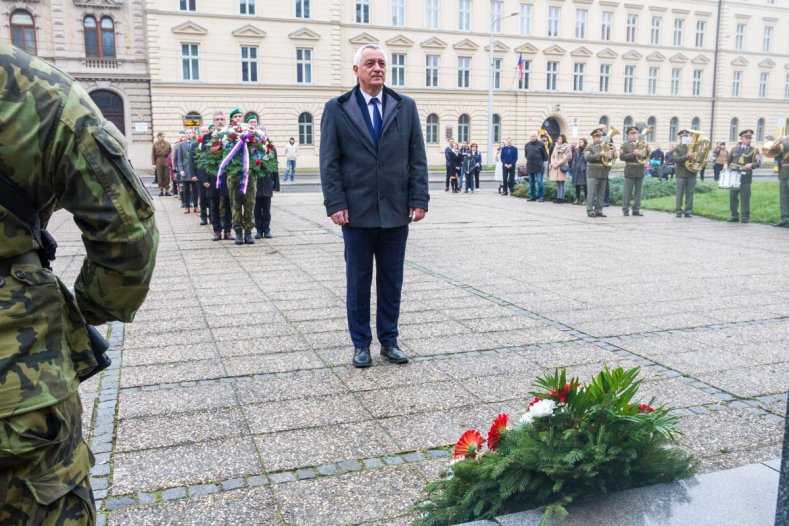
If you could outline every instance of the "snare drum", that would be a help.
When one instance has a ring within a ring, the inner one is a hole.
[[[722,171],[720,175],[719,184],[720,189],[734,189],[736,190],[740,188],[741,180],[741,173],[737,170],[731,170],[727,171]]]

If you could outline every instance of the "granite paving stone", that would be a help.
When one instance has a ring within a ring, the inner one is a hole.
[[[121,392],[118,416],[121,419],[187,412],[191,412],[197,409],[203,410],[224,408],[236,405],[232,386],[220,384],[204,386],[185,387],[147,392]]]
[[[637,394],[637,400],[647,403],[654,397],[653,407],[664,406],[672,408],[679,408],[697,406],[704,404],[713,404],[719,401],[717,398],[707,393],[675,379],[667,379],[665,380],[659,380],[643,382],[640,387]]]
[[[260,404],[266,402],[289,400],[312,397],[329,397],[339,394],[346,394],[347,388],[337,376],[332,371],[311,371],[306,374],[299,374],[283,378],[275,377],[263,380],[254,379],[250,382],[234,385],[239,400],[246,404]]]
[[[365,391],[419,384],[445,381],[449,379],[438,363],[432,362],[412,362],[404,365],[373,367],[367,371],[361,372],[356,369],[349,368],[340,370],[335,373],[350,391]]]
[[[180,362],[186,362],[213,359],[217,354],[217,350],[216,345],[211,342],[203,342],[189,345],[169,345],[160,347],[146,348],[134,348],[126,349],[123,354],[123,365],[129,367]]]
[[[361,397],[364,406],[375,416],[379,418],[447,409],[471,404],[478,402],[478,398],[454,382],[440,382],[430,384],[382,389],[365,392]]]
[[[324,364],[314,351],[298,351],[300,352],[282,353],[267,355],[239,356],[222,359],[228,376],[242,376],[258,374],[269,374],[290,371],[322,368]]]
[[[250,355],[288,353],[289,352],[306,350],[308,346],[301,336],[293,334],[282,336],[278,336],[266,338],[260,338],[224,341],[217,345],[219,354],[223,357],[232,357]]]
[[[160,364],[125,368],[121,383],[121,388],[140,386],[155,385],[165,383],[173,383],[198,380],[219,378],[225,376],[224,368],[216,359],[187,362]]]
[[[777,364],[763,365],[710,373],[704,376],[707,382],[721,389],[739,396],[747,397],[787,392],[787,378],[789,378],[789,362]]]
[[[252,433],[256,434],[314,427],[324,425],[356,422],[373,419],[370,413],[353,395],[336,395],[328,397],[278,401],[261,404],[254,404],[242,406]]]
[[[537,366],[533,362],[524,357],[525,353],[508,353],[506,354],[497,354],[473,356],[455,356],[449,359],[436,361],[436,367],[456,380],[462,380],[473,377],[493,375],[506,373],[513,374],[525,373],[536,370]]]

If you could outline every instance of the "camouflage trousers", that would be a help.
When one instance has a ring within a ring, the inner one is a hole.
[[[232,224],[234,232],[251,232],[254,226],[253,213],[256,197],[256,181],[254,176],[250,176],[249,182],[245,194],[240,193],[238,189],[238,181],[234,181],[228,180],[229,192],[232,214]]]
[[[93,458],[82,437],[81,415],[82,411],[79,395],[75,392],[66,399],[56,405],[23,414],[0,419],[0,524],[7,526],[91,526],[96,522],[95,508],[89,476]]]

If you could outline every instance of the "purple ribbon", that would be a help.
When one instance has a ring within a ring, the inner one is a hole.
[[[249,176],[249,151],[246,142],[250,136],[248,133],[240,136],[238,141],[224,159],[220,165],[218,170],[216,187],[217,189],[221,188],[223,173],[238,151],[243,148],[242,177],[240,187],[240,193],[245,194],[247,189]]]

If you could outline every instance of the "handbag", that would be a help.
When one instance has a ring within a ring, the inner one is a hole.
[[[559,168],[561,172],[568,172],[569,170],[569,164],[566,163],[561,165],[560,164]]]

